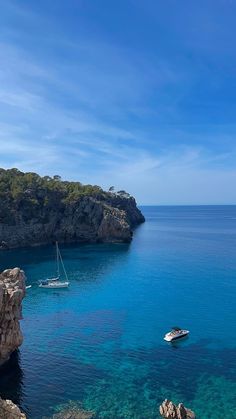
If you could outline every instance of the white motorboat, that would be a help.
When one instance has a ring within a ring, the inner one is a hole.
[[[167,333],[164,337],[164,340],[168,342],[172,342],[182,338],[188,336],[189,332],[188,330],[182,329],[178,327],[173,327],[171,331]]]
[[[66,272],[62,258],[58,245],[57,241],[56,243],[56,260],[57,272],[56,276],[42,280],[39,283],[39,287],[44,288],[52,289],[67,288],[69,285],[68,277]],[[63,274],[64,272],[65,279],[64,281],[60,279],[60,265],[62,266]]]

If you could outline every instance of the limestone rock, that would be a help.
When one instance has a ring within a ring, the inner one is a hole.
[[[23,271],[18,268],[8,269],[0,273],[0,365],[10,358],[11,353],[21,345],[23,341],[23,337],[20,329],[20,325],[19,321],[22,317],[22,300],[25,295],[25,276]]]
[[[126,219],[125,211],[114,208],[115,209],[105,211],[100,225],[98,229],[98,237],[100,241],[105,242],[113,242],[111,241],[118,242],[118,241],[125,242],[129,242],[132,237],[132,233],[129,225]]]
[[[56,241],[60,243],[85,242],[95,243],[98,242],[130,242],[132,238],[132,229],[139,224],[145,221],[144,217],[136,205],[134,197],[123,198],[112,194],[107,194],[106,197],[81,196],[78,200],[72,202],[66,203],[61,202],[50,210],[46,210],[42,207],[35,211],[34,217],[25,219],[24,213],[19,210],[17,214],[17,219],[11,219],[11,223],[0,223],[0,250],[20,247],[46,244],[50,244]]]
[[[0,398],[0,418],[3,419],[26,419],[26,417],[20,410],[12,401],[8,400],[4,400]]]
[[[159,409],[160,413],[163,418],[178,419],[195,419],[196,417],[194,413],[189,409],[185,408],[183,404],[181,403],[177,406],[172,402],[166,399],[165,399],[162,404],[161,404]]]

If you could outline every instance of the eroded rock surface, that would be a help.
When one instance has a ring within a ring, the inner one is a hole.
[[[189,409],[185,408],[185,406],[181,403],[177,406],[172,402],[166,399],[165,399],[162,404],[161,404],[159,409],[160,413],[163,418],[180,419],[195,419],[196,417],[194,413]]]
[[[21,345],[23,341],[23,337],[20,329],[20,325],[19,321],[22,317],[22,300],[25,294],[25,276],[23,271],[18,268],[4,270],[0,275],[0,365],[10,358],[11,353]]]
[[[81,197],[77,201],[66,204],[61,203],[46,214],[44,208],[38,209],[38,213],[32,218],[25,220],[19,210],[17,222],[11,220],[12,224],[5,224],[0,222],[0,249],[4,250],[6,249],[26,246],[46,244],[58,241],[61,243],[80,242],[130,242],[132,238],[132,231],[134,227],[144,221],[144,218],[140,211],[137,207],[134,198],[119,198],[111,195],[111,198],[101,199],[88,196]]]
[[[56,241],[60,243],[85,242],[129,242],[132,238],[132,231],[135,226],[144,221],[144,217],[138,208],[134,198],[125,191],[105,191],[97,185],[83,185],[79,182],[62,181],[59,175],[52,177],[46,176],[42,177],[32,172],[24,173],[15,168],[7,170],[0,168],[0,250],[5,250],[13,248],[47,244],[51,244]]]
[[[12,401],[8,400],[4,400],[0,398],[0,418],[3,419],[26,419],[26,417],[20,410]]]

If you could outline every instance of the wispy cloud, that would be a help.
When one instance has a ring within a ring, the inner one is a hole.
[[[166,7],[162,7],[158,15],[153,1],[151,14],[144,3],[140,10],[140,3],[134,5],[135,11],[130,27],[123,26],[123,32],[111,28],[108,21],[100,26],[99,6],[95,21],[86,15],[87,5],[76,8],[78,21],[74,19],[72,6],[65,8],[60,1],[57,18],[47,3],[39,10],[33,2],[28,5],[10,1],[2,7],[2,27],[0,45],[0,167],[16,166],[23,170],[32,170],[44,174],[61,174],[64,178],[77,179],[83,182],[100,184],[106,188],[112,184],[118,188],[127,189],[143,203],[217,202],[217,184],[223,189],[222,202],[236,201],[228,185],[235,181],[235,146],[236,128],[233,117],[234,106],[228,93],[227,112],[222,113],[221,100],[227,103],[221,89],[229,89],[226,79],[212,73],[212,66],[215,46],[210,52],[208,63],[204,58],[204,35],[199,36],[199,45],[197,45],[196,30],[201,13],[196,5],[196,16],[189,16],[188,29],[176,21],[174,11],[169,17],[173,25],[165,25]],[[221,30],[215,26],[210,29],[204,26],[205,34],[210,30],[212,38],[217,38]],[[111,15],[111,27],[116,16]],[[195,56],[190,56],[191,47]],[[108,13],[112,13],[108,5]]]

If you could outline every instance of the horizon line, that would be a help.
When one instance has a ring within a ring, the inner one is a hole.
[[[186,206],[190,207],[201,206],[236,206],[236,203],[232,203],[234,204],[137,204],[137,205],[142,207],[147,206],[152,207],[150,206],[167,207],[179,207]]]

